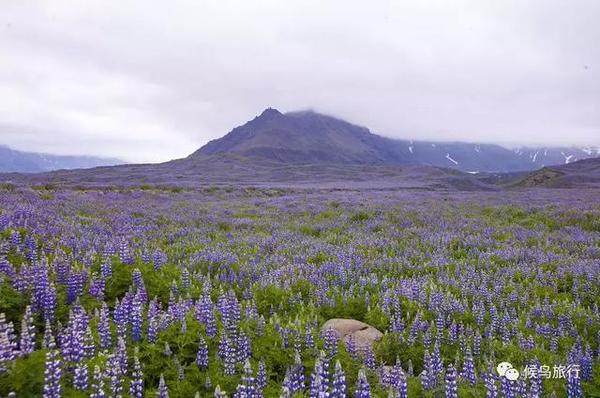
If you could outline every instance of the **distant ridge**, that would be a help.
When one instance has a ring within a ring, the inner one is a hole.
[[[332,164],[427,165],[456,169],[470,173],[529,171],[549,165],[570,163],[582,159],[600,156],[600,148],[538,148],[530,147],[511,150],[500,145],[457,142],[436,142],[403,140],[393,139],[374,134],[368,129],[337,118],[310,111],[282,113],[273,108],[268,108],[250,121],[234,129],[224,137],[211,141],[191,155],[191,159],[218,154],[229,154],[290,164]]]
[[[455,142],[437,142],[398,140],[374,134],[368,129],[337,118],[310,111],[283,113],[269,107],[259,115],[221,138],[211,141],[185,158],[157,164],[128,164],[79,170],[60,170],[35,174],[7,173],[0,175],[0,182],[18,184],[108,188],[121,187],[179,187],[198,188],[210,186],[244,186],[321,188],[326,187],[342,188],[446,190],[496,190],[511,188],[546,186],[551,187],[579,186],[574,181],[586,181],[582,186],[596,180],[585,173],[596,173],[600,158],[595,159],[599,151],[595,148],[532,148],[511,150],[498,145]],[[544,162],[554,159],[561,163],[568,163],[560,167],[548,166],[538,172],[548,174],[536,176],[542,158]],[[590,156],[589,161],[577,161],[579,156]],[[562,176],[571,173],[574,177],[561,181]],[[579,169],[581,164],[590,165],[590,169]]]
[[[0,172],[5,173],[13,172],[26,173],[37,173],[63,169],[71,169],[90,168],[100,166],[109,166],[125,163],[117,159],[95,157],[89,156],[66,156],[37,153],[14,150],[4,145],[0,145]]]
[[[516,182],[513,186],[520,187],[536,187],[559,188],[568,188],[589,187],[600,188],[600,158],[595,158],[591,159],[586,159],[563,165],[549,166],[532,172]]]

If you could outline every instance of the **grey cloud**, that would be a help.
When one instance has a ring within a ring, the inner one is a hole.
[[[600,145],[600,47],[595,43],[600,36],[600,3],[592,0],[558,1],[372,1],[180,1],[165,3],[142,1],[85,1],[74,7],[73,2],[49,1],[37,4],[19,1],[7,2],[0,17],[0,142],[22,149],[71,154],[81,153],[119,157],[134,161],[156,161],[185,156],[210,139],[217,138],[270,105],[286,111],[310,107],[365,125],[382,134],[401,138],[474,141],[479,142]]]

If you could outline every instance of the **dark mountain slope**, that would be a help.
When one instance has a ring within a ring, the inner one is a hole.
[[[582,160],[564,165],[545,167],[539,170],[532,172],[515,182],[512,186],[521,187],[541,187],[564,188],[582,188],[587,187],[600,188],[600,158]]]
[[[368,129],[328,116],[312,112],[300,112],[284,114],[270,107],[259,116],[243,125],[234,129],[224,137],[210,142],[191,155],[190,158],[194,158],[221,153],[229,153],[287,163],[298,163],[309,164],[313,163],[362,164],[399,164],[406,163],[402,158],[392,140],[370,133]]]
[[[582,149],[572,148],[528,148],[512,150],[493,144],[477,144],[458,142],[435,142],[400,140],[388,138],[371,133],[367,128],[355,125],[339,119],[309,111],[283,114],[274,109],[270,108],[252,120],[234,129],[222,138],[211,141],[189,157],[194,158],[217,154],[235,154],[241,156],[291,164],[318,164],[322,163],[337,164],[426,165],[456,169],[466,172],[509,172],[534,170],[549,164],[564,164],[581,158],[598,156],[600,152],[593,148]]]

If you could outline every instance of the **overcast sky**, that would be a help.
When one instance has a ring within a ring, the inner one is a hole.
[[[378,1],[277,0],[273,1],[148,1],[52,1],[2,0],[0,11],[0,143],[19,149],[64,154],[86,154],[116,157],[129,161],[159,161],[186,156],[209,140],[220,137],[270,106],[286,111],[312,108],[369,127],[373,132],[397,138],[474,141],[478,142],[600,145],[600,0]]]

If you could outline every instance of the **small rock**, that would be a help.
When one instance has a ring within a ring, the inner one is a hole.
[[[333,329],[338,335],[346,343],[350,337],[352,337],[356,346],[359,350],[363,350],[372,347],[373,343],[380,340],[384,334],[372,326],[360,321],[352,319],[330,319],[323,325],[322,330]]]

